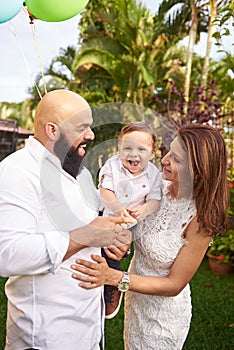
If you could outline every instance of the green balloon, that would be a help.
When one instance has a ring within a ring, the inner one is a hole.
[[[32,15],[38,19],[45,21],[52,22],[57,22],[66,20],[73,17],[79,13],[84,9],[87,4],[89,0],[26,0],[27,9]]]

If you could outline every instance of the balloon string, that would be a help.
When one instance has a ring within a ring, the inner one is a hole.
[[[42,63],[39,49],[36,38],[36,31],[34,21],[31,25],[33,38],[34,40],[34,45],[36,52],[41,73],[43,85],[45,94],[47,94],[47,89],[45,80],[45,76],[44,75]]]
[[[19,49],[21,53],[27,67],[31,77],[33,77],[33,74],[26,57],[24,54],[24,53],[20,45],[18,38],[11,22],[12,21],[8,21],[8,22],[10,26],[10,28],[15,38]],[[34,84],[34,85],[39,95],[40,99],[42,99],[42,96],[40,92],[39,88],[36,83],[35,81]]]

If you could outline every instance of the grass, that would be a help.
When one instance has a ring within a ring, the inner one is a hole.
[[[210,270],[207,259],[205,258],[196,274],[192,280],[191,284],[193,307],[193,317],[190,331],[183,350],[234,350],[234,274],[223,276],[214,275]],[[106,350],[123,350],[123,341],[122,337],[123,331],[123,304],[119,313],[113,320],[106,320],[105,332],[106,338]],[[4,350],[5,336],[6,302],[6,298],[3,291],[5,279],[0,278],[0,350]],[[122,268],[127,269],[128,259],[122,262]]]
[[[6,278],[0,278],[0,350],[2,350],[4,349],[5,341],[5,332],[6,314],[7,310],[6,303],[7,300],[4,291],[4,285],[6,281]]]

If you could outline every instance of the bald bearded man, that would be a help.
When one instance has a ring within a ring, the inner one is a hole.
[[[45,350],[90,350],[98,349],[103,333],[102,287],[84,291],[71,276],[70,265],[78,258],[91,260],[91,254],[100,254],[100,247],[114,244],[119,247],[114,248],[117,256],[124,254],[128,247],[125,240],[129,232],[119,233],[119,224],[126,222],[126,218],[116,218],[98,217],[98,201],[90,173],[82,164],[87,143],[95,138],[90,128],[93,121],[90,106],[81,96],[66,90],[55,90],[44,96],[36,110],[34,124],[34,136],[29,139],[25,147],[4,159],[0,164],[0,275],[9,277],[5,287],[8,304],[6,350],[36,349]],[[95,283],[95,276],[91,276],[87,283]]]

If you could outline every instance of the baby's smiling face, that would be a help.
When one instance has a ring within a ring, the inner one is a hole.
[[[153,142],[152,138],[150,134],[144,131],[134,131],[123,135],[118,144],[119,155],[123,165],[127,170],[135,176],[141,173],[143,169],[147,166],[149,160],[153,159],[154,155],[153,150]]]

